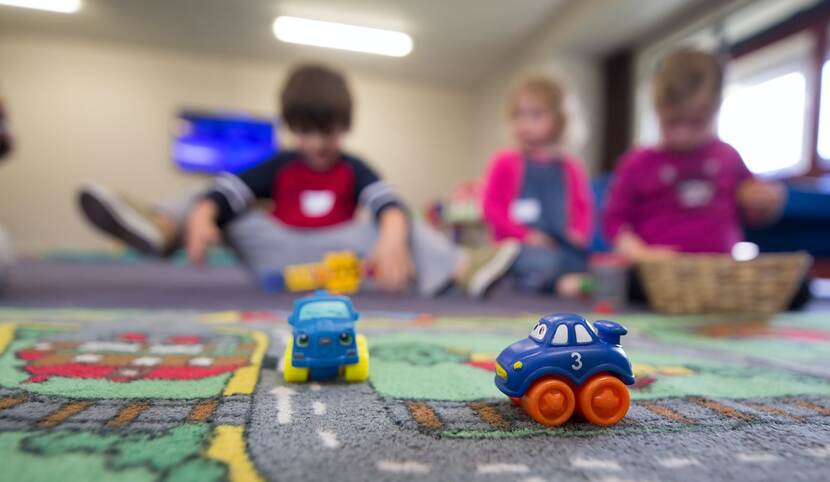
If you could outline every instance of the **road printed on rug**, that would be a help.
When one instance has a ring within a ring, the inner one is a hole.
[[[150,326],[126,331],[117,324],[69,325],[25,322],[0,324],[0,453],[12,453],[7,471],[20,480],[149,480],[204,480],[263,481],[246,452],[244,431],[270,337],[261,332],[209,326],[184,328]],[[38,463],[45,456],[53,463]]]
[[[19,321],[0,322],[0,456],[11,461],[7,472],[22,480],[221,480],[242,481],[327,479],[354,480],[396,480],[403,476],[468,480],[494,476],[544,481],[554,471],[564,477],[591,479],[604,471],[621,479],[642,479],[643,469],[663,480],[707,479],[712,470],[752,470],[761,478],[779,477],[798,456],[803,470],[819,470],[830,454],[830,378],[788,367],[790,360],[805,365],[810,356],[762,364],[748,363],[742,351],[660,339],[685,324],[665,328],[639,319],[628,323],[633,333],[622,339],[637,376],[628,417],[612,428],[599,428],[576,420],[558,428],[539,427],[493,387],[494,356],[504,347],[527,334],[535,318],[523,316],[512,319],[447,319],[394,315],[361,319],[357,328],[369,337],[372,369],[369,384],[317,383],[286,385],[274,368],[288,330],[282,312],[212,313],[168,312],[56,310],[31,312],[16,309]],[[624,457],[606,457],[620,441],[651,448],[648,456],[630,468]],[[802,347],[821,360],[824,340],[813,335]],[[735,444],[732,460],[723,459],[724,444]],[[760,446],[739,446],[749,434]]]
[[[390,412],[401,425],[448,437],[520,437],[544,434],[558,436],[583,436],[587,434],[677,430],[697,430],[707,427],[736,426],[743,423],[766,422],[772,417],[779,423],[801,423],[808,417],[825,417],[830,415],[830,382],[819,377],[807,376],[779,368],[759,367],[719,360],[703,355],[695,357],[670,354],[675,348],[641,349],[635,341],[627,351],[632,360],[637,381],[631,388],[633,406],[627,418],[614,429],[603,429],[585,424],[571,424],[565,429],[544,429],[536,425],[495,388],[493,382],[495,357],[500,349],[515,341],[516,336],[483,334],[479,333],[446,333],[439,337],[426,333],[397,333],[372,337],[372,385],[382,397],[399,401],[390,405]]]
[[[798,314],[786,314],[764,319],[735,317],[697,317],[693,316],[671,317],[656,315],[626,316],[621,319],[633,331],[644,335],[660,344],[686,347],[692,349],[731,354],[745,362],[785,368],[789,370],[822,377],[830,379],[830,375],[825,367],[830,366],[830,327],[827,322],[827,316],[819,313],[802,313]]]

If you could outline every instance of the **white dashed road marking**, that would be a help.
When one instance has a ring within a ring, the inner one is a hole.
[[[292,334],[290,330],[284,329],[277,329],[279,330],[275,330],[275,335],[285,344],[292,338]]]
[[[666,468],[680,468],[695,465],[700,465],[700,462],[696,459],[692,458],[676,457],[671,457],[658,460],[658,464]]]
[[[317,434],[326,448],[334,449],[340,446],[340,444],[336,437],[335,433],[330,431],[318,430]]]
[[[529,472],[528,466],[523,464],[495,463],[491,464],[479,464],[476,471],[480,474],[493,474],[516,473],[525,473]]]
[[[290,331],[281,329],[277,329],[279,330],[275,330],[275,334],[282,342],[284,346],[287,342],[291,339],[292,335]],[[284,365],[282,355],[278,364],[277,362],[277,371],[280,373],[284,373]]]
[[[102,359],[102,355],[94,353],[86,353],[80,354],[75,356],[74,359],[76,363],[97,363]]]
[[[277,420],[279,424],[284,425],[291,423],[292,417],[292,406],[291,397],[296,394],[295,390],[291,388],[283,386],[278,386],[269,392],[273,395],[277,397]]]
[[[395,473],[405,473],[424,474],[429,473],[431,468],[430,465],[414,461],[395,461],[383,460],[377,462],[377,468],[381,471]]]
[[[821,458],[826,458],[830,457],[830,444],[822,447],[816,447],[805,449],[805,453],[811,456]]]
[[[577,468],[595,470],[612,470],[617,471],[621,469],[619,465],[616,461],[597,459],[577,457],[572,460],[571,465]]]
[[[142,357],[136,358],[131,361],[131,365],[138,366],[144,366],[149,367],[158,365],[161,363],[162,359],[158,357],[149,357],[146,356]]]
[[[755,463],[760,463],[773,462],[778,460],[778,456],[770,453],[740,453],[736,455],[737,460],[742,462]]]
[[[327,410],[327,406],[323,403],[319,401],[314,401],[312,405],[313,413],[318,416],[325,415]]]

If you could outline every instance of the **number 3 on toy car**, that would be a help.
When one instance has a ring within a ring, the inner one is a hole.
[[[574,364],[570,365],[573,370],[578,370],[582,368],[583,364],[581,360],[582,357],[580,352],[573,352],[572,351],[571,356],[574,360]]]

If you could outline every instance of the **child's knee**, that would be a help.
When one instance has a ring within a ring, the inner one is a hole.
[[[561,254],[558,250],[528,246],[523,246],[521,251],[513,267],[514,274],[548,274],[558,272],[561,262]]]

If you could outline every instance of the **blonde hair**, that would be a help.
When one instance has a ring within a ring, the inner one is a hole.
[[[543,75],[532,75],[523,78],[514,84],[509,95],[506,109],[508,117],[511,117],[516,108],[520,96],[525,94],[531,96],[539,101],[552,111],[557,119],[557,131],[553,136],[553,140],[560,141],[564,133],[567,122],[567,118],[565,112],[565,95],[563,87],[558,81]]]
[[[716,56],[707,52],[691,49],[682,49],[670,54],[662,61],[657,70],[654,81],[654,102],[658,111],[668,109],[679,106],[701,93],[705,95],[710,108],[714,111],[720,106],[723,86],[723,69],[720,62]]]

